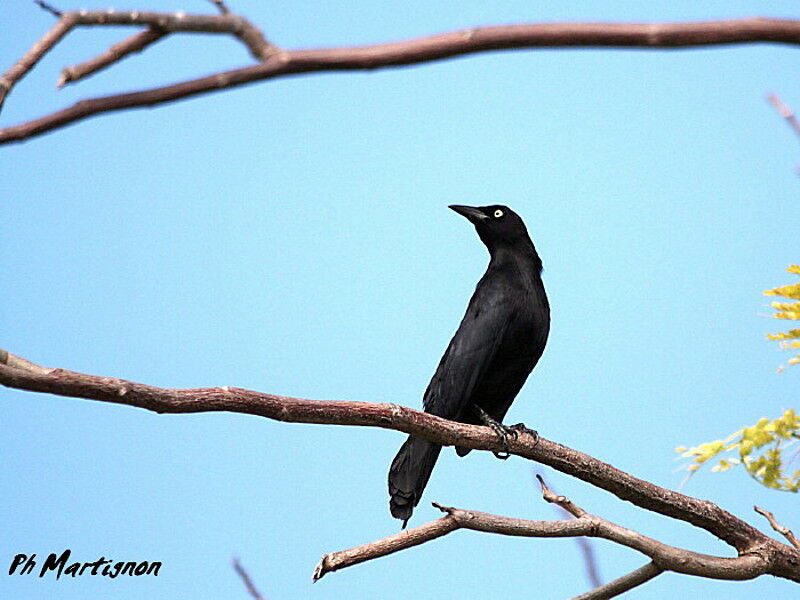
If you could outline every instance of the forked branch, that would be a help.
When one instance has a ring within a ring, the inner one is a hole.
[[[46,4],[38,4],[59,18],[56,24],[39,40],[33,45],[13,67],[0,77],[0,108],[15,85],[72,29],[79,26],[143,26],[147,29],[115,45],[99,56],[82,64],[64,69],[58,82],[59,87],[95,72],[116,62],[133,52],[140,51],[164,36],[176,32],[229,34],[238,38],[256,59],[263,60],[276,50],[263,36],[258,28],[244,18],[226,11],[218,15],[190,15],[183,13],[160,13],[136,11],[117,11],[113,10],[60,12]]]
[[[402,550],[446,535],[458,529],[466,529],[511,536],[534,537],[569,537],[586,536],[603,538],[639,551],[651,559],[650,563],[621,578],[581,596],[585,599],[609,598],[620,594],[653,578],[665,570],[710,578],[733,580],[751,579],[765,573],[769,560],[761,553],[746,554],[735,558],[709,556],[670,546],[585,511],[565,497],[553,494],[539,477],[545,501],[558,504],[576,518],[558,521],[536,521],[504,517],[481,512],[442,506],[434,503],[446,516],[421,526],[351,549],[324,555],[312,575],[315,582],[327,573]]]
[[[23,140],[92,116],[113,111],[155,105],[263,80],[303,73],[350,70],[368,70],[434,61],[475,53],[504,50],[564,47],[680,48],[715,45],[763,42],[800,45],[800,20],[755,18],[683,23],[540,23],[477,27],[407,40],[373,45],[305,50],[284,50],[270,44],[248,20],[232,13],[221,1],[211,0],[221,14],[195,15],[130,11],[95,11],[63,12],[47,7],[59,20],[0,80],[0,105],[15,84],[74,26],[128,25],[147,27],[145,31],[119,43],[100,56],[65,70],[59,80],[61,86],[112,64],[133,52],[140,51],[165,35],[176,32],[228,33],[237,36],[261,63],[199,78],[139,91],[83,100],[67,108],[27,122],[0,130],[0,144]]]

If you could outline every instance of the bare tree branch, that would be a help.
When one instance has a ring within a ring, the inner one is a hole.
[[[95,73],[109,66],[130,54],[140,52],[149,46],[163,38],[168,33],[156,26],[152,26],[147,29],[136,34],[112,46],[101,55],[77,65],[64,68],[56,85],[59,88]]]
[[[0,365],[6,365],[12,368],[45,375],[53,372],[53,369],[48,368],[29,361],[23,358],[10,353],[4,350],[0,349]]]
[[[664,570],[652,562],[605,585],[598,582],[594,589],[577,597],[577,599],[588,600],[604,600],[621,594],[637,586],[642,584],[660,574]],[[555,494],[546,484],[541,474],[536,474],[542,490],[543,497],[546,501],[554,504],[567,515],[580,519],[586,517],[587,513],[564,496]],[[586,567],[590,571],[594,569],[594,565],[590,564]],[[576,539],[585,541],[585,537],[577,537]],[[591,547],[587,542],[587,546]]]
[[[443,536],[463,526],[452,513],[444,517],[417,527],[403,530],[396,534],[365,545],[324,555],[314,570],[312,578],[315,582],[327,573],[357,564],[415,546]],[[452,509],[445,509],[434,503],[437,508],[447,511]]]
[[[754,510],[766,518],[773,529],[782,535],[796,548],[800,549],[800,541],[789,528],[779,524],[772,513],[754,505]]]
[[[391,429],[419,436],[444,445],[496,451],[504,450],[502,443],[491,428],[454,422],[398,405],[345,401],[317,401],[286,397],[229,387],[181,390],[160,388],[109,377],[98,377],[61,369],[49,369],[0,350],[0,384],[13,388],[102,401],[138,407],[161,413],[190,413],[210,411],[228,411],[256,415],[287,422],[369,426]],[[634,477],[606,463],[547,439],[524,433],[508,440],[510,453],[545,464],[610,492],[642,508],[690,523],[706,530],[737,549],[740,559],[699,558],[690,553],[681,565],[657,563],[663,568],[698,575],[700,570],[708,570],[710,577],[733,578],[736,574],[751,577],[764,572],[800,583],[800,552],[773,539],[711,502],[689,497]],[[595,529],[589,528],[579,519],[545,525],[520,526],[518,534],[514,519],[498,522],[496,531],[512,535],[558,535],[599,535]],[[643,536],[620,528],[611,533],[620,537],[619,542],[641,551],[659,542],[643,542]],[[440,530],[467,526],[451,514],[422,528],[425,536]],[[417,528],[386,539],[402,546],[423,533]],[[478,524],[490,521],[469,520],[469,528],[479,528]]]
[[[655,565],[640,569],[604,587],[603,595],[588,597],[611,597],[608,590],[615,590],[615,595],[653,578],[662,570],[717,579],[736,580],[751,579],[767,572],[769,560],[763,553],[745,554],[735,558],[715,557],[670,546],[585,511],[563,496],[556,496],[543,484],[543,495],[546,500],[561,505],[577,518],[558,521],[536,521],[504,517],[481,512],[434,505],[448,515],[418,527],[357,547],[324,555],[315,569],[312,579],[317,580],[327,573],[399,551],[443,536],[458,529],[466,529],[512,536],[531,537],[564,537],[587,536],[604,538],[638,551],[651,558]]]
[[[767,95],[768,102],[769,101],[777,111],[786,121],[793,130],[796,135],[800,137],[800,122],[797,118],[793,110],[789,106],[785,104],[777,94],[771,93]],[[794,170],[800,175],[800,165]]]
[[[239,36],[262,62],[257,65],[213,74],[209,76],[145,90],[83,100],[70,107],[27,122],[0,130],[0,144],[20,141],[95,115],[130,108],[150,106],[268,79],[303,73],[348,70],[365,70],[421,63],[481,52],[501,50],[564,47],[618,47],[671,48],[761,42],[800,45],[800,21],[765,18],[683,23],[550,23],[479,27],[402,41],[368,46],[302,50],[280,50],[265,41],[257,29],[245,19],[228,12],[214,16],[110,11],[64,12],[53,30],[47,34],[8,72],[0,78],[0,103],[16,82],[74,25],[144,25],[169,31],[225,32]]]
[[[0,77],[0,108],[2,108],[5,99],[15,84],[27,74],[38,62],[73,26],[73,19],[67,16],[62,18],[41,38],[31,47],[15,65]]]
[[[215,33],[230,34],[240,39],[256,59],[263,60],[277,51],[263,36],[260,31],[245,18],[228,13],[220,15],[190,15],[183,13],[160,13],[133,11],[83,11],[59,13],[59,21],[8,71],[0,79],[0,108],[15,84],[25,76],[48,51],[54,46],[75,26],[145,26],[165,34],[176,32]],[[131,47],[142,46],[142,37],[134,41],[130,39],[114,46],[101,56],[88,62],[101,64],[95,70],[119,60],[132,52]],[[62,85],[72,79],[63,72],[59,81]]]
[[[254,584],[248,573],[241,564],[237,556],[232,559],[232,565],[237,574],[240,576],[248,592],[254,600],[265,600]]]
[[[586,511],[574,504],[565,496],[555,494],[546,484],[543,478],[539,473],[536,477],[540,484],[544,500],[549,503],[553,503],[560,507],[564,512],[577,518],[581,518],[587,515]]]
[[[575,597],[571,600],[606,600],[619,595],[650,580],[664,571],[653,562],[651,562],[615,580],[594,589],[584,594]]]

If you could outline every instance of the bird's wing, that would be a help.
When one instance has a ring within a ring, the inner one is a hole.
[[[425,392],[423,404],[427,412],[446,418],[456,418],[469,402],[476,385],[480,382],[497,351],[515,314],[514,295],[502,288],[483,280],[478,286],[470,302],[464,317],[442,358]]]

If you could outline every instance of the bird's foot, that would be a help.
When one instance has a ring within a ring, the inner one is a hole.
[[[539,441],[539,435],[537,431],[529,428],[523,423],[518,423],[508,428],[513,430],[518,434],[522,433],[527,434],[534,438],[534,445]]]
[[[503,460],[509,459],[510,454],[508,440],[509,436],[515,440],[520,432],[517,425],[509,427],[504,425],[490,416],[479,406],[473,404],[473,410],[484,425],[493,429],[497,434],[500,440],[503,450],[500,452],[492,451],[496,458]]]

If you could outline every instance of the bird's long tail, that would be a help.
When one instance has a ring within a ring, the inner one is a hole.
[[[413,436],[409,436],[398,452],[391,465],[388,476],[388,483],[390,498],[390,510],[393,517],[403,520],[404,529],[412,513],[414,508],[418,503],[434,467],[442,447],[425,439]]]

